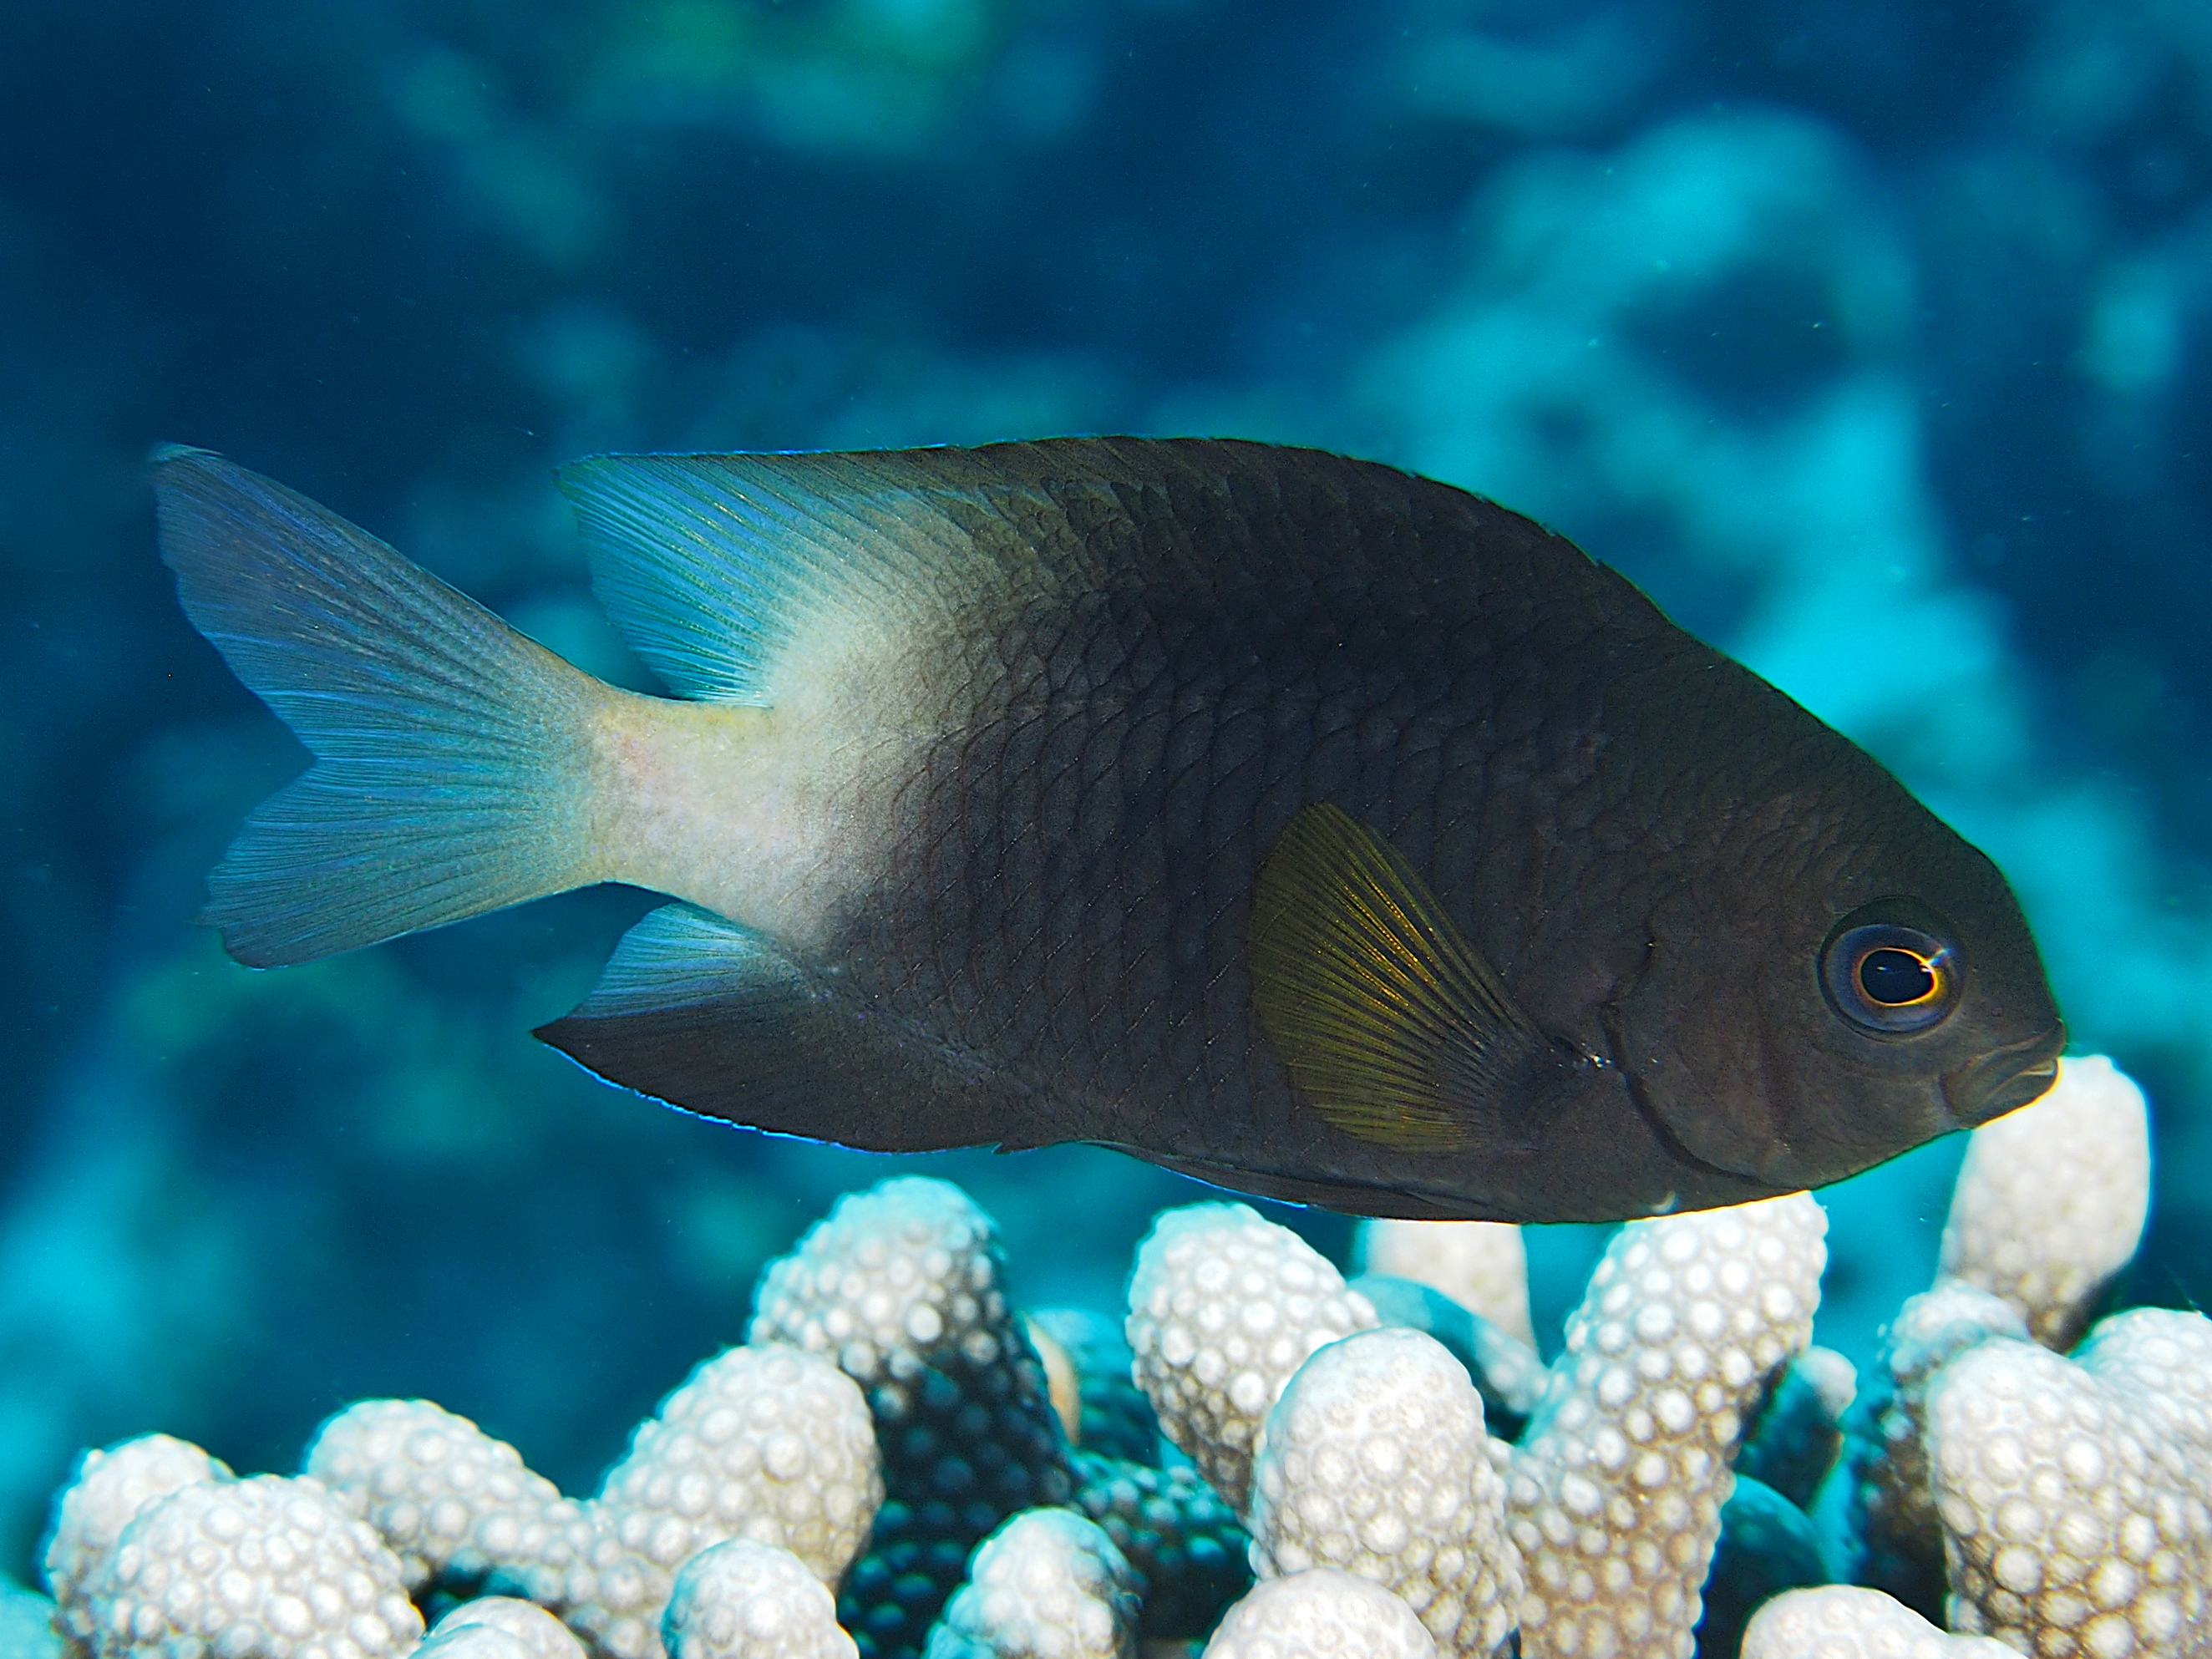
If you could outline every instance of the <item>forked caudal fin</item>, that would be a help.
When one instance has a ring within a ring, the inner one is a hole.
[[[591,830],[593,716],[615,694],[374,538],[295,493],[207,452],[173,447],[157,455],[154,472],[162,550],[191,620],[316,757],[313,767],[254,811],[210,880],[206,920],[220,927],[231,955],[257,967],[307,961],[599,880]]]

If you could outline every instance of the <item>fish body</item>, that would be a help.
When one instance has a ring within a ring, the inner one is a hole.
[[[1626,580],[1524,518],[1453,488],[1336,455],[1247,443],[1109,439],[862,454],[597,458],[564,469],[610,615],[679,698],[641,697],[593,681],[312,502],[200,451],[156,465],[165,550],[191,617],[319,757],[258,811],[211,883],[210,915],[244,961],[295,962],[595,880],[628,880],[673,898],[627,935],[590,1000],[539,1034],[605,1077],[701,1114],[880,1151],[1094,1141],[1242,1190],[1376,1215],[1599,1220],[1742,1200],[1832,1181],[2040,1094],[2064,1038],[2027,926],[2002,876],[1861,750],[1739,665],[1675,627]]]

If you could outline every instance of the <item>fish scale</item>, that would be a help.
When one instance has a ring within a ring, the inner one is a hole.
[[[1606,1219],[1735,1202],[1835,1179],[2040,1093],[2064,1038],[2031,936],[2003,878],[1862,751],[1740,665],[1674,627],[1637,589],[1562,538],[1490,501],[1368,462],[1263,444],[1118,438],[861,454],[599,457],[563,471],[611,620],[678,696],[644,698],[592,681],[313,502],[202,452],[170,452],[155,467],[164,545],[187,611],[318,757],[309,773],[257,811],[214,879],[210,915],[246,961],[296,962],[595,880],[627,880],[671,897],[623,938],[591,999],[539,1034],[605,1077],[712,1117],[880,1150],[1097,1140],[1238,1189],[1372,1214],[1521,1220]]]

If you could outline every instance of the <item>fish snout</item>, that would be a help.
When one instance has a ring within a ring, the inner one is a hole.
[[[2055,1022],[2051,1027],[1990,1051],[1943,1074],[1943,1094],[1951,1114],[1961,1127],[1974,1127],[2039,1098],[2055,1082],[2066,1035],[2063,1023]]]

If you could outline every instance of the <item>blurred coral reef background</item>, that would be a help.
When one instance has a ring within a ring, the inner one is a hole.
[[[365,524],[595,672],[649,687],[591,605],[551,464],[590,450],[891,446],[1104,430],[1246,435],[1351,449],[1490,493],[1554,525],[1867,745],[2008,870],[2035,922],[2078,1045],[2113,1054],[2153,1096],[2159,1184],[2128,1299],[2188,1306],[2212,1279],[2212,9],[2195,0],[81,0],[0,9],[0,870],[8,1054],[0,1120],[0,1572],[19,1578],[76,1450],[161,1426],[246,1468],[284,1468],[319,1419],[360,1395],[429,1395],[477,1420],[568,1490],[584,1490],[694,1358],[743,1335],[748,1287],[836,1194],[890,1173],[887,1162],[690,1121],[593,1082],[526,1035],[579,998],[643,896],[601,890],[295,971],[249,973],[191,924],[201,880],[243,811],[304,758],[182,620],[155,555],[142,457],[165,438],[216,447]],[[1121,1308],[1125,1267],[1152,1211],[1203,1190],[1105,1152],[905,1159],[959,1181],[1002,1222],[1022,1303]],[[1820,1340],[1868,1364],[1878,1323],[1932,1275],[1955,1141],[1834,1188]],[[1605,1240],[1596,1229],[1530,1230],[1537,1330],[1557,1331]],[[1341,1261],[1346,1223],[1268,1206]]]

